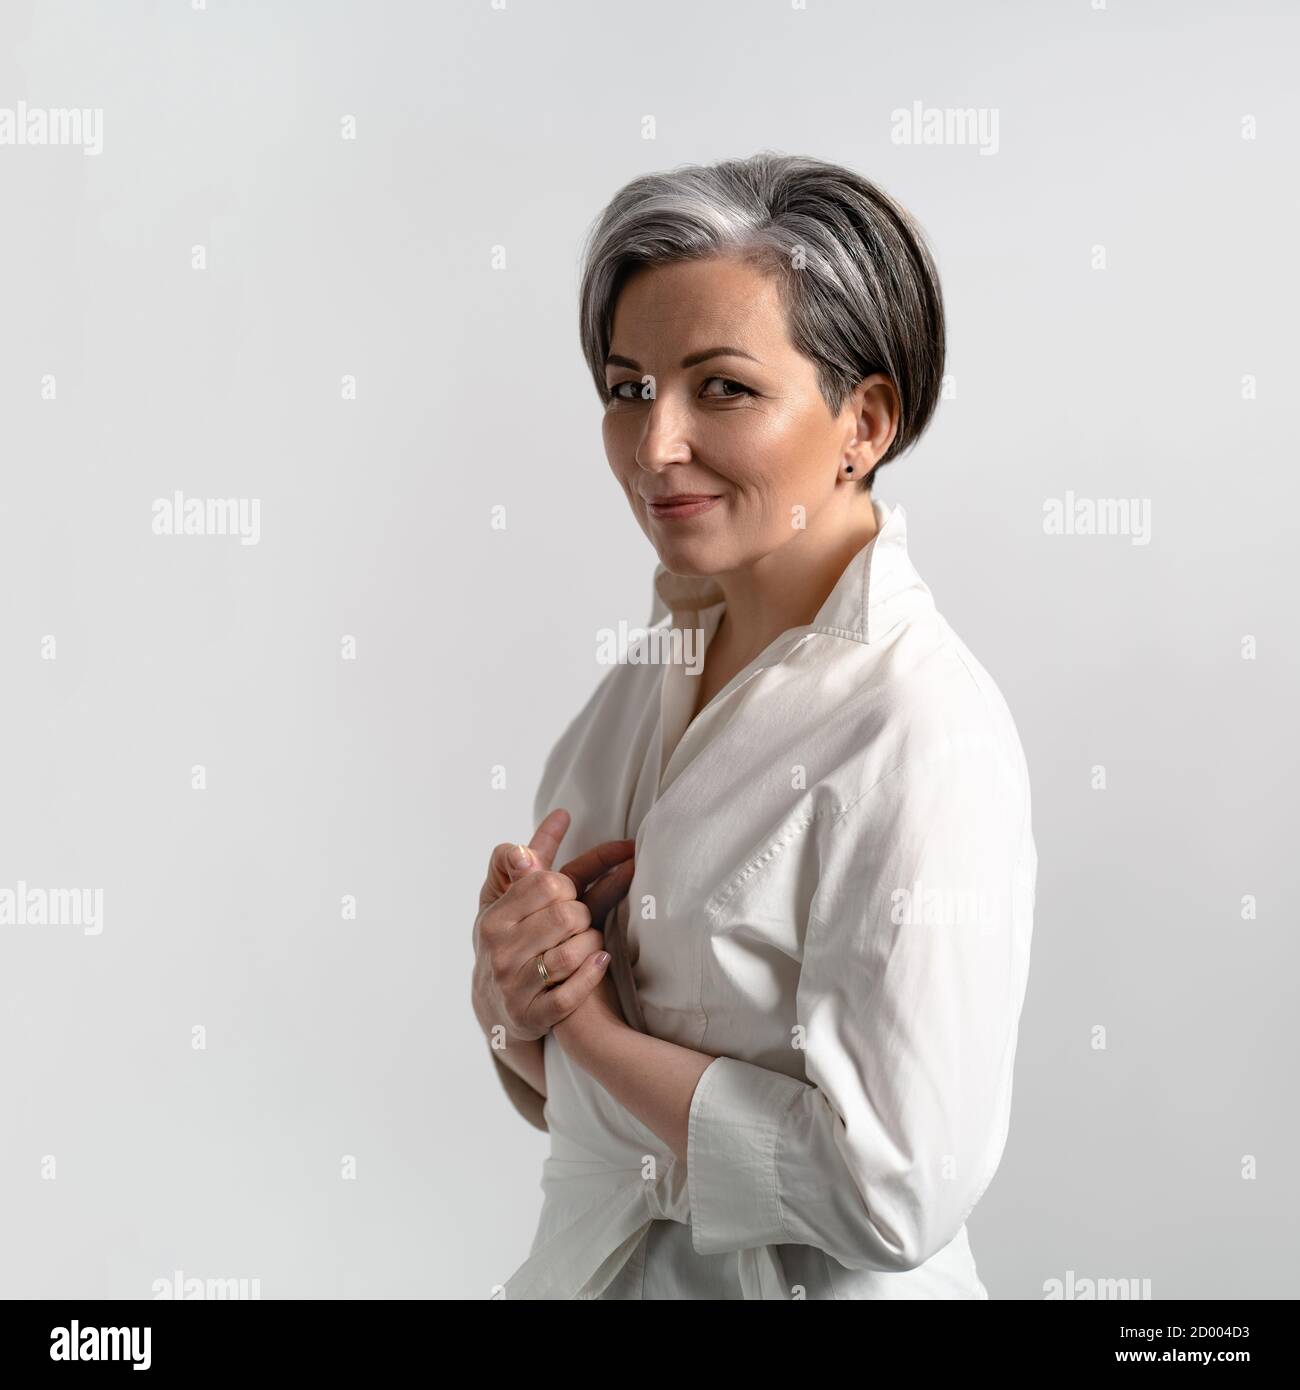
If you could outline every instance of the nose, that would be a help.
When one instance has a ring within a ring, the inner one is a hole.
[[[635,457],[637,464],[648,471],[657,472],[670,465],[689,462],[692,456],[684,412],[676,408],[668,396],[659,393],[650,403]]]

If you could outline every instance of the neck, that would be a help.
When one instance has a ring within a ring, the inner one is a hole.
[[[714,575],[726,599],[724,612],[713,641],[721,644],[742,663],[752,660],[782,633],[811,623],[855,554],[873,538],[879,529],[870,499],[863,494],[861,509],[854,509],[835,523],[794,532],[790,540],[746,567]]]

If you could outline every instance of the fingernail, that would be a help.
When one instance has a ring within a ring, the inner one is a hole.
[[[603,969],[607,964],[610,959],[610,953],[606,951],[602,951],[597,954],[596,961],[597,968]]]
[[[530,852],[526,847],[516,844],[512,849],[509,856],[512,867],[519,870],[527,868],[531,864]]]

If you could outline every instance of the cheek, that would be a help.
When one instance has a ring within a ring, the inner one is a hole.
[[[824,439],[818,444],[805,438],[788,438],[750,457],[744,478],[736,478],[737,496],[734,514],[735,524],[751,545],[761,548],[775,547],[788,539],[796,527],[805,528],[824,504],[829,490],[828,457]]]
[[[619,428],[619,423],[607,416],[602,425],[602,437],[607,463],[612,473],[626,487],[628,480],[636,470],[635,455],[636,446],[635,439],[630,437],[625,429]]]
[[[778,416],[753,410],[732,412],[732,418],[724,420],[725,429],[718,431],[717,439],[707,442],[709,462],[739,493],[759,499],[781,491],[784,477],[789,471],[789,424]]]
[[[799,503],[810,504],[815,496],[818,478],[823,471],[824,439],[814,438],[812,432],[779,420],[765,423],[764,428],[754,432],[747,448],[736,452],[733,474],[737,488],[756,506],[766,511],[779,512],[783,520],[788,520],[791,507]]]
[[[774,433],[767,456],[772,490],[788,501],[810,503],[824,491],[834,472],[833,443],[824,421],[801,417],[783,421],[779,432]]]

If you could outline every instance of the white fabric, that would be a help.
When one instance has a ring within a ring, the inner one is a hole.
[[[536,818],[561,805],[573,816],[556,864],[601,841],[635,835],[637,866],[629,895],[604,925],[623,1013],[639,1029],[715,1056],[693,1093],[685,1174],[671,1150],[548,1037],[544,1047],[551,1154],[543,1168],[544,1205],[529,1259],[505,1286],[506,1298],[680,1297],[983,1298],[964,1223],[998,1167],[1007,1134],[1018,1022],[1027,979],[1036,865],[1025,760],[1011,715],[996,685],[942,618],[908,557],[904,509],[875,502],[880,531],[850,562],[812,624],[784,632],[689,721],[696,680],[683,664],[614,666],[550,752],[536,799]],[[652,620],[714,633],[724,604],[716,581],[674,576],[658,565]]]

